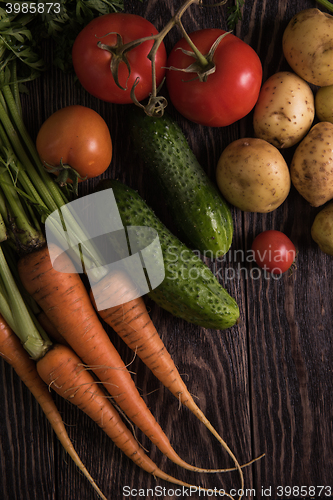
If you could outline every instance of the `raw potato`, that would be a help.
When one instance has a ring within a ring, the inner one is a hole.
[[[333,85],[330,86],[322,87],[317,91],[315,98],[315,108],[317,116],[320,121],[325,121],[333,123]]]
[[[291,72],[278,72],[270,77],[263,85],[256,105],[254,110],[253,123],[255,136],[267,141],[278,148],[285,148],[293,146],[301,140],[309,130],[312,124],[315,115],[314,98],[313,93],[309,85],[301,78],[297,75]]]
[[[322,205],[333,198],[333,124],[328,122],[318,122],[311,130],[298,146],[293,156],[290,167],[291,180],[297,190],[312,206],[317,207]]]
[[[300,11],[292,18],[284,31],[282,43],[283,53],[292,70],[309,83],[320,86],[327,86],[333,84],[333,16],[323,12],[315,8]]]
[[[281,205],[289,193],[291,184],[288,166],[278,149],[264,140],[257,138],[246,138],[234,141],[225,148],[218,162],[216,173],[217,184],[224,197],[233,205],[244,211],[267,213],[272,211]]]
[[[327,206],[320,211],[316,216],[311,229],[311,234],[314,241],[318,244],[320,249],[325,253],[329,255],[333,255],[333,202],[330,202]]]

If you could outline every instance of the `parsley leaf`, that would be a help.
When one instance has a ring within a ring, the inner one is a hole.
[[[0,71],[4,69],[9,62],[16,58],[18,63],[17,70],[24,82],[37,77],[46,67],[41,55],[41,46],[46,39],[52,43],[53,57],[53,64],[65,72],[72,72],[71,50],[75,39],[78,34],[91,20],[99,15],[120,11],[124,9],[124,0],[57,0],[61,5],[59,14],[55,9],[49,11],[34,13],[10,12],[0,7]]]
[[[231,6],[228,6],[227,11],[228,16],[227,19],[228,28],[231,30],[234,30],[237,24],[242,18],[241,8],[242,8],[245,2],[245,0],[235,0],[235,5]]]

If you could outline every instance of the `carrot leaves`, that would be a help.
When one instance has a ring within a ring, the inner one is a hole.
[[[53,64],[65,72],[72,71],[71,49],[78,32],[96,16],[124,10],[123,0],[62,0],[57,8],[39,9],[35,12],[24,12],[6,8],[0,8],[0,70],[3,70],[9,61],[15,58],[22,63],[23,78],[27,81],[35,78],[47,68],[42,56],[42,49],[46,42],[50,40],[53,53]]]

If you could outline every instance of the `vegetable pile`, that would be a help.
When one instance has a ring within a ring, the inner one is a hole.
[[[74,450],[48,387],[86,413],[134,463],[155,477],[179,485],[192,486],[164,472],[144,451],[127,422],[139,428],[167,458],[186,470],[199,473],[233,471],[239,475],[240,493],[244,491],[243,466],[239,460],[193,399],[151,320],[143,297],[137,297],[135,280],[126,272],[110,272],[94,242],[66,207],[80,196],[80,188],[86,179],[99,178],[95,192],[113,192],[130,249],[129,228],[135,228],[135,246],[143,249],[148,243],[143,225],[154,229],[159,236],[164,266],[164,281],[147,294],[157,305],[183,321],[221,331],[237,325],[241,313],[236,302],[205,263],[203,258],[215,259],[226,254],[231,247],[234,231],[232,214],[242,211],[269,213],[284,204],[292,185],[315,208],[333,199],[332,155],[333,151],[333,118],[327,96],[333,96],[333,71],[325,56],[314,46],[315,64],[308,65],[302,54],[305,33],[318,29],[333,47],[332,16],[313,9],[297,14],[285,31],[281,47],[292,70],[272,74],[262,86],[262,64],[253,48],[229,31],[212,28],[188,34],[181,21],[184,12],[198,0],[186,0],[160,33],[147,19],[122,12],[123,4],[100,0],[87,4],[78,1],[74,15],[73,2],[63,2],[61,12],[23,14],[0,9],[1,90],[0,95],[0,353],[11,365],[36,398],[68,454],[91,483],[100,498],[106,499]],[[126,117],[132,150],[146,166],[145,175],[153,177],[178,230],[176,237],[133,188],[107,176],[115,148],[108,125],[96,111],[77,103],[58,110],[42,124],[34,144],[23,122],[20,96],[30,81],[48,70],[40,52],[40,41],[49,38],[55,43],[54,63],[63,71],[73,71],[84,90],[102,101],[126,106]],[[188,463],[180,457],[141,396],[128,369],[108,335],[107,326],[117,333],[166,388],[204,424],[233,461],[233,468],[207,469]],[[224,147],[216,167],[216,183],[211,180],[191,149],[180,126],[165,111],[168,100],[174,114],[203,127],[226,127],[253,113],[254,137],[241,137]],[[283,274],[295,264],[296,247],[284,233],[273,228],[256,236],[251,248],[257,265],[272,274]],[[333,255],[333,209],[331,203],[315,218],[311,234],[322,250]],[[167,55],[164,39],[176,25],[183,36]],[[57,244],[47,242],[45,224],[56,213],[61,215],[50,225]],[[232,28],[241,17],[241,1],[227,15]],[[289,166],[283,154],[286,148],[296,148]],[[79,244],[68,245],[70,233],[74,234]],[[76,264],[81,264],[86,275],[82,280]],[[314,94],[313,85],[322,87]]]

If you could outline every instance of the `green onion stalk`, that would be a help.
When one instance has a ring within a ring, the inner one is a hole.
[[[66,214],[66,227],[60,208],[70,201],[67,195],[46,169],[39,157],[37,150],[24,124],[17,101],[9,84],[3,84],[0,93],[0,149],[1,157],[0,182],[0,209],[3,218],[7,225],[12,244],[16,246],[18,253],[25,253],[37,249],[45,244],[45,239],[42,228],[47,216],[58,210],[63,227],[56,227],[52,219],[54,234],[60,245],[64,245],[66,230],[70,230],[82,242],[80,246],[72,249],[80,261],[84,260],[84,267],[89,269],[93,280],[99,281],[106,273],[101,264],[101,260],[97,250],[89,240],[89,236],[70,213]]]
[[[107,272],[103,267],[97,250],[84,230],[70,213],[66,213],[66,225],[60,210],[72,199],[73,194],[59,186],[52,175],[45,168],[22,119],[17,78],[11,83],[3,82],[0,88],[0,297],[0,313],[19,337],[30,356],[36,360],[50,347],[50,341],[36,320],[35,313],[36,304],[32,307],[30,299],[22,289],[19,278],[16,274],[16,262],[20,256],[37,250],[46,244],[44,226],[46,218],[55,211],[59,212],[60,218],[51,217],[54,240],[58,242],[60,247],[67,248],[66,231],[74,233],[81,244],[72,249],[77,259],[84,264],[84,268],[89,270],[89,274],[97,283]],[[14,63],[10,63],[11,75],[15,75]]]
[[[16,260],[11,247],[6,245],[6,242],[2,242],[0,246],[0,312],[7,323],[20,339],[25,349],[33,360],[37,360],[45,354],[52,344],[52,343],[44,330],[38,322],[37,317],[39,310],[37,305],[33,299],[25,292],[16,272]]]
[[[70,52],[69,48],[80,30],[97,15],[124,9],[122,0],[111,0],[91,3],[83,7],[82,2],[65,0],[62,4],[62,12],[58,14],[54,11],[45,17],[41,14],[19,14],[0,7],[0,312],[18,336],[31,356],[36,360],[47,349],[50,342],[36,321],[35,315],[37,307],[22,288],[16,269],[17,259],[24,254],[35,251],[46,244],[44,224],[48,216],[58,210],[59,217],[52,217],[52,230],[55,237],[52,241],[57,241],[62,248],[67,248],[66,231],[75,235],[80,244],[72,249],[77,260],[82,263],[84,269],[89,269],[89,280],[99,281],[107,272],[103,267],[100,255],[84,230],[70,213],[66,212],[66,225],[61,213],[61,208],[71,200],[73,195],[54,180],[54,176],[47,171],[26,128],[22,117],[21,96],[25,83],[36,79],[48,68],[40,54],[40,47],[45,40],[53,40],[55,49],[53,58],[54,64],[63,70],[71,66],[66,59]]]
[[[325,8],[331,12],[333,12],[333,6],[332,2],[331,2],[328,0],[317,0],[317,4],[318,3]]]

